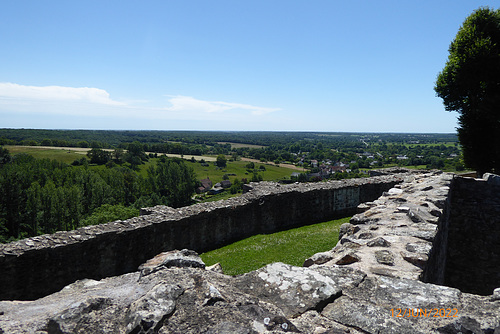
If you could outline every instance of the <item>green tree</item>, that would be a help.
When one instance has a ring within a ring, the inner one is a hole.
[[[118,162],[119,164],[123,162],[123,158],[125,154],[123,149],[121,148],[116,148],[113,152],[112,154],[113,158],[117,164]]]
[[[152,191],[162,198],[162,203],[174,207],[179,207],[187,204],[191,201],[191,197],[195,190],[196,179],[194,171],[192,167],[186,165],[183,159],[174,159],[161,160],[156,166],[151,166],[148,170],[148,181]]]
[[[464,161],[467,166],[475,169],[481,174],[488,171],[500,172],[500,10],[494,10],[487,8],[479,8],[466,19],[449,47],[449,56],[444,68],[439,74],[434,88],[438,97],[442,98],[446,111],[457,111],[459,115],[458,137],[463,149]]]
[[[132,207],[125,207],[122,205],[115,205],[105,204],[93,211],[93,212],[89,217],[85,219],[81,222],[81,226],[96,225],[110,222],[118,220],[123,220],[131,218],[139,215],[139,210]]]
[[[106,163],[111,160],[111,153],[98,148],[92,148],[91,150],[87,152],[87,155],[90,159],[90,163],[93,163],[101,165]]]
[[[7,163],[11,161],[11,157],[9,152],[8,149],[4,148],[5,147],[0,146],[0,165]]]
[[[217,157],[216,161],[216,165],[221,168],[225,168],[227,164],[227,160],[225,156],[226,155],[220,154]]]

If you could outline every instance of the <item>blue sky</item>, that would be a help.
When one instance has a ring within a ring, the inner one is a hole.
[[[431,0],[408,1],[364,0],[342,1],[331,0],[305,1],[282,0],[182,1],[88,1],[15,0],[3,2],[0,14],[0,65],[0,128],[196,130],[317,131],[370,132],[455,132],[457,114],[446,111],[433,89],[437,75],[447,60],[449,45],[467,16],[481,6],[499,7],[499,1]]]

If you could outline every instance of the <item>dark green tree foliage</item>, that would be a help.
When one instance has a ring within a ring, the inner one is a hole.
[[[53,160],[37,159],[25,154],[16,154],[9,163],[0,165],[0,242],[47,233],[53,233],[59,230],[70,230],[89,224],[94,224],[112,217],[112,220],[130,218],[130,210],[121,209],[125,207],[137,207],[164,204],[177,207],[189,203],[194,192],[195,177],[192,168],[188,168],[183,161],[166,159],[150,170],[146,179],[127,167],[99,168],[90,168],[86,166],[72,166]]]
[[[0,166],[3,164],[10,162],[11,158],[9,151],[1,146],[0,147]]]
[[[435,88],[437,95],[442,98],[447,111],[457,111],[459,115],[458,137],[463,149],[464,160],[466,165],[477,170],[481,174],[488,171],[500,172],[500,10],[494,10],[487,8],[480,8],[472,13],[464,22],[450,46],[448,60],[443,70],[439,74]]]
[[[173,159],[163,159],[155,166],[151,166],[148,170],[148,184],[152,187],[152,191],[160,196],[161,203],[167,205],[174,207],[179,207],[187,204],[191,201],[191,197],[195,190],[196,178],[193,168],[187,165],[182,159],[175,158]]]
[[[125,207],[119,204],[117,205],[104,204],[98,208],[87,218],[82,222],[82,225],[94,225],[101,224],[114,221],[120,219],[122,220],[137,216],[139,215],[139,209],[131,207]]]
[[[87,152],[87,155],[90,159],[90,163],[99,164],[99,165],[104,164],[111,160],[111,153],[98,148],[92,148],[91,150]]]
[[[221,168],[225,168],[227,164],[227,160],[225,156],[223,154],[219,154],[216,159],[216,165]]]

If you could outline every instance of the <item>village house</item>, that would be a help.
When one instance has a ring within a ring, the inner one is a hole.
[[[207,176],[207,179],[204,179],[200,180],[201,186],[196,189],[196,193],[200,194],[209,191],[212,187],[212,182]]]

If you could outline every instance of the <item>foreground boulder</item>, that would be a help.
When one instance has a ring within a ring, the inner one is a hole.
[[[101,280],[84,280],[73,283],[59,292],[34,301],[0,301],[0,333],[222,333],[445,333],[497,333],[500,329],[500,301],[495,298],[464,294],[456,289],[391,277],[369,277],[361,271],[341,266],[315,266],[307,268],[275,263],[241,276],[231,277],[193,264],[202,261],[192,252],[181,251],[169,254],[178,260],[184,256],[184,260],[175,262],[186,266],[167,266],[163,264],[167,257],[162,254],[162,261],[153,260],[142,266],[142,271]],[[434,310],[447,310],[449,316],[433,316]],[[157,266],[144,275],[144,268],[151,268],[155,262]],[[413,314],[402,316],[402,312],[413,312]]]

